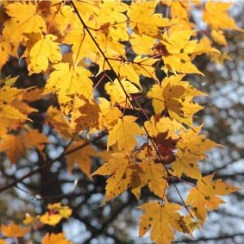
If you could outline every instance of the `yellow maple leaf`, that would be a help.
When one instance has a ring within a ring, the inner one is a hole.
[[[147,185],[151,192],[152,192],[156,195],[162,198],[165,196],[165,191],[168,185],[167,182],[167,173],[163,164],[159,163],[155,163],[149,159],[146,160],[146,157],[143,162],[140,165],[141,170],[139,173],[140,183],[138,184],[137,191],[139,188],[139,193],[141,189],[141,188]]]
[[[124,79],[119,82],[116,78],[115,81],[106,83],[105,88],[106,91],[110,96],[111,101],[112,105],[116,104],[116,103],[120,105],[121,106],[130,106],[130,103],[127,98],[128,98],[125,93],[125,90],[128,95],[130,98],[130,94],[135,93],[136,93],[140,90],[138,88],[129,81]],[[122,88],[123,85],[124,89]],[[121,85],[122,83],[122,86]]]
[[[10,225],[3,225],[2,223],[1,228],[1,230],[2,234],[6,237],[12,238],[17,237],[21,237],[25,235],[26,233],[30,231],[30,228],[24,228],[20,226],[13,223],[8,224]]]
[[[178,212],[181,208],[181,206],[177,204],[166,202],[162,205],[160,202],[152,201],[139,206],[145,213],[141,216],[139,224],[139,236],[142,236],[151,229],[150,237],[153,242],[154,240],[156,244],[170,244],[174,239],[174,229],[179,231],[186,232],[190,232],[185,223],[183,218]]]
[[[203,20],[213,29],[217,30],[222,29],[226,29],[241,30],[235,23],[235,22],[229,15],[227,11],[233,4],[234,3],[227,3],[222,2],[208,1],[207,3],[206,1],[205,8],[203,14]],[[217,18],[215,17],[218,16]]]
[[[112,129],[114,126],[118,121],[118,119],[122,117],[122,113],[119,108],[112,105],[109,101],[104,98],[100,97],[102,98],[99,98],[99,105],[100,109],[99,120],[99,127],[101,130],[108,129]]]
[[[183,75],[176,75],[174,76],[166,77],[161,83],[161,85],[157,84],[153,85],[149,92],[147,94],[148,98],[152,98],[152,103],[156,114],[159,114],[165,110],[167,110],[171,118],[175,119],[182,123],[182,122],[190,126],[192,126],[193,115],[197,112],[203,108],[199,105],[193,102],[192,101],[194,97],[199,96],[206,95],[189,84],[188,82],[182,81]]]
[[[111,60],[110,62],[112,66],[115,71],[119,76],[122,82],[128,80],[133,83],[137,85],[139,87],[141,87],[138,74],[134,68],[133,64],[131,62],[119,60]]]
[[[201,177],[201,173],[198,166],[198,162],[206,158],[206,152],[211,149],[220,145],[206,138],[206,136],[200,134],[201,126],[196,127],[180,133],[180,139],[177,144],[177,148],[176,159],[172,164],[172,168],[175,175],[179,177],[183,174],[187,175],[187,176],[192,178],[197,179]]]
[[[58,234],[51,233],[47,233],[42,240],[42,244],[72,244],[72,242],[67,240],[66,238],[65,240],[65,237],[63,233],[56,233]]]
[[[93,100],[92,99],[88,100],[81,96],[75,96],[73,100],[73,104],[71,107],[71,113],[70,126],[73,131],[77,133],[81,133],[80,132],[85,130],[94,131],[98,128],[98,121],[99,117],[100,109],[99,105]]]
[[[151,137],[155,137],[160,133],[162,133],[167,132],[168,136],[172,138],[172,139],[176,139],[179,137],[178,133],[182,130],[184,130],[184,126],[176,120],[165,117],[160,118],[157,122],[154,116],[152,116],[149,120],[144,123],[144,125],[149,133],[149,134]]]
[[[42,223],[54,226],[60,222],[62,218],[68,218],[71,216],[72,210],[67,206],[62,206],[61,203],[56,203],[52,204],[48,204],[48,211],[42,215],[40,216],[40,220]]]
[[[12,52],[11,44],[7,41],[6,42],[2,36],[1,34],[0,37],[0,58],[1,56],[0,63],[0,71],[2,67],[8,60],[9,56]]]
[[[28,65],[29,74],[38,73],[43,72],[41,71],[46,71],[48,67],[49,61],[52,63],[56,63],[60,61],[62,58],[61,49],[60,51],[59,43],[58,43],[54,41],[58,38],[56,36],[51,34],[48,34],[44,36],[40,36],[39,40],[35,42],[33,46],[30,49],[28,57],[29,64]],[[31,38],[31,34],[30,37],[28,38]]]
[[[110,130],[109,131],[107,147],[109,148],[111,146],[115,144],[117,144],[119,149],[124,150],[129,152],[134,149],[134,148],[137,144],[137,140],[136,140],[135,136],[140,136],[142,133],[142,131],[135,121],[136,121],[137,118],[133,116],[124,116],[123,118],[119,119],[118,118],[118,123]]]
[[[56,69],[50,75],[50,76],[45,87],[44,94],[51,93],[49,92],[57,93],[60,104],[66,103],[72,99],[67,96],[72,95],[78,94],[83,96],[88,99],[93,98],[93,84],[90,78],[91,72],[81,66],[74,67],[70,67],[69,63],[60,63],[53,66]]]
[[[11,17],[10,20],[6,21],[4,25],[3,36],[4,34],[5,39],[9,41],[18,43],[22,40],[24,36],[22,35],[25,33],[41,33],[46,31],[46,24],[44,20],[37,10],[37,3],[33,2],[13,2],[15,3],[8,4],[6,7],[6,13]]]
[[[212,30],[211,33],[211,35],[214,41],[221,45],[225,46],[227,45],[227,41],[224,35],[223,31],[219,30]]]
[[[155,38],[153,38],[149,36],[143,34],[141,35],[133,34],[130,40],[130,42],[135,53],[137,53],[139,55],[150,55],[152,52],[154,45],[156,41]]]
[[[105,163],[92,174],[93,175],[107,175],[111,176],[107,179],[106,184],[106,190],[105,201],[108,201],[124,192],[125,192],[132,182],[132,178],[133,168],[130,166],[134,165],[134,161],[131,161],[129,157],[123,153],[112,153],[109,160]]]
[[[213,181],[213,178],[214,174],[212,174],[201,178],[197,181],[197,186],[196,188],[192,188],[189,193],[186,200],[186,204],[190,205],[195,216],[199,219],[199,223],[201,224],[205,221],[207,214],[208,211],[216,209],[221,203],[225,202],[220,198],[217,196],[223,196],[231,193],[240,189],[220,180]]]
[[[154,37],[156,37],[159,32],[159,28],[161,28],[166,27],[170,25],[169,19],[165,18],[164,18],[159,14],[155,13],[155,8],[158,3],[157,1],[151,1],[149,2],[143,2],[141,3],[139,2],[131,4],[131,5],[128,11],[128,14],[130,22],[130,26],[134,32],[138,33],[139,35],[144,34]]]

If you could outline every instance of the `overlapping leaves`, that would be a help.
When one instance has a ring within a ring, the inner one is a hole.
[[[5,152],[12,164],[31,147],[43,152],[48,140],[45,135],[31,127],[30,115],[37,111],[30,106],[30,102],[43,98],[48,99],[56,95],[57,101],[56,106],[50,106],[44,116],[46,123],[65,139],[73,139],[69,149],[73,150],[81,145],[80,135],[86,133],[88,137],[103,131],[107,133],[106,156],[102,157],[104,162],[92,175],[100,175],[107,176],[105,202],[130,189],[139,200],[142,188],[146,187],[162,202],[149,202],[139,206],[145,213],[141,217],[138,235],[142,236],[151,229],[151,239],[157,243],[170,243],[174,238],[174,230],[190,234],[198,225],[195,221],[202,224],[206,218],[207,212],[218,207],[222,200],[215,195],[226,195],[238,189],[218,180],[212,182],[212,175],[203,178],[198,166],[199,160],[203,160],[207,151],[218,145],[201,134],[201,126],[194,126],[194,115],[203,108],[194,101],[196,97],[205,95],[194,87],[183,77],[187,74],[198,74],[203,75],[193,62],[196,56],[204,54],[212,55],[220,53],[211,44],[210,38],[222,46],[227,44],[224,34],[225,29],[240,30],[226,11],[231,4],[212,2],[208,2],[204,5],[203,20],[212,28],[211,37],[206,36],[199,40],[194,25],[190,20],[189,13],[192,5],[184,1],[132,1],[131,5],[117,1],[115,5],[109,1],[86,1],[71,2],[68,6],[61,1],[50,1],[46,4],[39,2],[14,2],[6,1],[0,6],[5,13],[3,17],[3,28],[0,38],[0,68],[4,65],[10,55],[21,58],[25,58],[29,74],[45,74],[47,78],[44,91],[38,92],[27,89],[17,89],[11,80],[1,82],[0,113],[0,152]],[[168,186],[175,179],[181,180],[185,176],[196,180],[196,186],[191,189],[185,203],[177,204],[167,201]],[[91,178],[91,161],[96,151],[92,146],[75,151],[65,158],[70,172],[76,163],[86,175]],[[54,225],[71,214],[70,210],[57,204],[48,206],[49,211],[40,217],[43,223]],[[69,243],[62,234],[47,234],[41,243]],[[16,237],[11,234],[16,229],[17,237],[26,234],[24,229],[12,225],[3,227],[6,237]],[[159,9],[171,10],[171,15],[164,16]],[[150,105],[144,109],[137,97],[144,99],[144,104]],[[26,49],[20,57],[18,51],[20,45]],[[188,205],[185,216],[179,211]],[[145,84],[145,77],[150,78],[150,84]],[[159,78],[159,72],[164,74]],[[192,1],[197,5],[199,1]],[[25,122],[30,123],[24,127]]]

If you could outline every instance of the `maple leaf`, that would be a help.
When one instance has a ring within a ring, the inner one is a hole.
[[[0,58],[1,56],[0,63],[0,71],[2,67],[5,63],[6,63],[12,51],[11,45],[7,40],[6,42],[2,35],[0,35]]]
[[[144,34],[155,37],[158,33],[160,28],[166,27],[170,25],[169,20],[170,19],[164,18],[159,14],[154,13],[155,8],[158,3],[157,1],[153,1],[151,2],[141,2],[133,3],[128,11],[128,15],[130,20],[130,26],[132,30],[139,34],[139,35]]]
[[[139,177],[140,180],[138,185],[131,191],[135,194],[138,199],[140,195],[141,188],[147,185],[150,190],[151,191],[156,195],[162,198],[164,198],[166,189],[168,185],[167,180],[167,173],[162,163],[155,163],[154,160],[155,159],[152,153],[152,149],[151,148],[147,146],[142,150],[138,156],[141,161],[143,161],[139,164],[140,168],[140,171],[138,171]]]
[[[47,233],[42,240],[42,244],[72,244],[72,242],[68,241],[65,237],[63,233],[56,233],[58,234],[51,233]]]
[[[78,133],[85,130],[93,131],[97,129],[98,127],[98,121],[99,117],[100,109],[99,105],[93,100],[92,99],[88,100],[81,96],[76,96],[73,100],[72,111],[72,113],[70,121],[70,127],[73,131]]]
[[[65,118],[65,117],[60,110],[55,107],[51,106],[50,106],[47,111],[46,116],[46,122],[53,126],[56,131],[63,137],[68,139],[72,137],[72,131],[70,127],[69,126],[68,122]]]
[[[169,164],[175,160],[175,155],[174,151],[176,150],[176,146],[177,142],[179,139],[174,139],[168,136],[168,132],[164,132],[162,133],[158,133],[157,136],[152,138],[156,145],[158,150],[158,152],[162,157],[163,163],[165,164]]]
[[[197,179],[201,177],[201,173],[198,166],[199,161],[206,158],[206,152],[211,149],[220,145],[206,138],[206,136],[199,134],[202,127],[199,126],[180,133],[180,138],[177,144],[177,148],[176,159],[172,164],[172,168],[175,175],[179,177],[183,174],[187,175],[187,176],[192,178]]]
[[[92,175],[107,175],[111,176],[107,179],[106,184],[106,191],[105,200],[106,202],[126,191],[128,187],[132,184],[133,165],[135,165],[134,161],[129,158],[128,156],[123,153],[112,153],[110,158],[109,161],[104,164],[94,172],[93,173]]]
[[[114,106],[114,104],[118,104],[123,107],[124,106],[126,107],[130,105],[130,103],[127,98],[127,95],[125,94],[125,90],[128,95],[130,98],[130,94],[139,92],[138,88],[129,81],[124,79],[120,82],[116,79],[114,82],[110,82],[106,83],[105,88],[106,92],[110,95],[111,102]],[[122,88],[123,85],[124,89]],[[122,83],[122,86],[121,85]]]
[[[8,78],[5,82],[0,89],[1,94],[0,101],[0,132],[5,135],[7,131],[13,129],[17,129],[19,125],[23,123],[27,120],[28,120],[28,115],[31,113],[36,111],[36,109],[32,108],[23,101],[24,95],[29,90],[27,89],[18,89],[12,86],[15,82],[17,78],[17,77],[13,78]]]
[[[203,107],[193,102],[192,103],[192,99],[197,96],[201,96],[205,94],[196,89],[187,82],[181,80],[183,77],[183,75],[177,75],[173,76],[167,77],[161,82],[161,85],[157,84],[153,85],[149,92],[147,94],[148,97],[151,98],[155,113],[158,114],[166,110],[167,110],[170,116],[171,117],[192,127],[192,118],[195,113],[202,109]]]
[[[68,218],[71,216],[72,210],[67,206],[62,206],[61,203],[56,203],[52,204],[48,204],[48,211],[42,215],[40,216],[40,220],[42,223],[54,226],[60,222],[62,218]]]
[[[152,138],[157,136],[160,133],[167,133],[169,137],[170,137],[175,140],[179,138],[179,132],[185,129],[183,125],[177,121],[173,119],[171,119],[167,117],[162,117],[158,120],[156,116],[152,116],[149,120],[144,123],[144,125],[146,128],[149,134]]]
[[[208,1],[210,2],[206,2],[205,7],[203,14],[203,20],[214,29],[216,30],[223,29],[228,29],[241,30],[235,23],[235,22],[229,15],[227,11],[231,7],[233,3],[216,2]],[[218,18],[215,17],[217,14]]]
[[[139,78],[138,74],[134,68],[133,64],[131,62],[116,60],[115,61],[111,61],[111,66],[112,64],[113,68],[122,80],[124,79],[124,80],[128,79],[131,82],[135,84],[139,87],[141,87],[139,80]],[[126,86],[127,86],[128,89],[128,85],[123,85]],[[125,80],[124,82],[126,82]],[[122,84],[122,81],[121,82]],[[131,85],[130,86],[131,88]]]
[[[47,137],[47,136],[35,129],[32,130],[25,133],[22,140],[24,141],[25,148],[27,149],[31,148],[35,148],[41,152],[44,148],[45,146],[49,141]]]
[[[23,236],[30,231],[30,228],[24,228],[20,226],[13,223],[11,223],[7,226],[2,224],[1,226],[1,230],[2,234],[6,237],[12,238],[17,237],[21,237]]]
[[[83,96],[88,99],[93,97],[93,84],[90,78],[91,74],[88,70],[81,66],[74,67],[70,67],[69,63],[61,63],[53,65],[55,70],[51,74],[49,78],[45,87],[44,94],[53,93],[57,93],[59,101],[62,105],[73,99],[67,96],[78,94]]]
[[[189,193],[186,200],[186,204],[189,204],[191,207],[195,216],[199,219],[199,223],[202,225],[206,218],[207,212],[208,211],[213,210],[217,208],[221,203],[224,203],[224,201],[218,197],[218,195],[223,196],[231,193],[236,191],[240,189],[231,185],[220,180],[213,181],[213,178],[214,174],[213,174],[200,178],[197,182],[197,186],[196,188],[192,188]]]
[[[119,149],[121,150],[125,150],[129,152],[136,146],[137,142],[135,136],[139,136],[143,133],[142,132],[141,128],[135,122],[137,118],[133,116],[124,116],[123,118],[119,119],[118,118],[118,122],[109,132],[107,146],[107,148],[117,143]]]
[[[156,42],[155,38],[153,38],[149,36],[142,34],[143,35],[138,35],[134,33],[131,38],[130,41],[130,42],[132,46],[132,50],[133,48],[134,52],[140,55],[151,54],[155,43]]]
[[[44,20],[37,10],[37,4],[32,2],[17,2],[9,4],[5,7],[6,11],[6,12],[11,18],[12,19],[6,21],[4,25],[4,27],[3,34],[6,40],[13,42],[18,42],[22,41],[24,32],[25,33],[39,33],[46,32],[46,24]]]
[[[92,179],[91,176],[90,172],[91,170],[91,159],[96,155],[96,151],[93,147],[88,145],[84,148],[82,148],[66,156],[66,161],[68,165],[68,170],[71,172],[75,164],[77,163],[81,171],[91,179]],[[78,141],[80,142],[75,142],[67,148],[68,151],[78,147],[84,143],[83,141]]]
[[[99,105],[100,109],[99,120],[99,127],[101,130],[106,129],[112,129],[117,122],[118,122],[118,119],[122,117],[122,113],[119,108],[112,105],[109,101],[104,98],[100,97],[102,98],[99,98]]]
[[[200,74],[203,75],[193,63],[191,62],[195,56],[201,54],[199,51],[199,45],[196,40],[189,40],[193,34],[193,30],[180,30],[176,27],[172,27],[168,33],[163,33],[163,38],[161,42],[167,51],[163,56],[162,54],[162,59],[164,62],[165,66],[161,67],[167,74],[169,70],[173,73],[181,73],[185,74],[190,73]],[[202,47],[202,53],[207,52],[209,48]]]
[[[43,72],[41,71],[46,71],[48,67],[49,61],[52,63],[56,63],[60,61],[62,58],[61,49],[60,51],[59,43],[58,43],[54,41],[58,38],[56,36],[51,34],[48,34],[44,36],[40,35],[39,40],[35,42],[33,46],[30,49],[28,57],[29,64],[28,65],[29,74],[38,73]],[[31,39],[33,35],[29,35],[28,38]]]
[[[19,156],[25,152],[25,147],[22,139],[20,136],[16,136],[8,134],[2,137],[0,143],[0,152],[5,152],[11,163],[14,163],[21,157]]]
[[[179,231],[183,231],[182,225],[183,219],[178,212],[181,208],[181,206],[177,204],[166,202],[162,205],[160,202],[152,201],[139,206],[145,213],[141,216],[139,226],[139,236],[142,237],[147,232],[151,229],[151,233],[150,236],[151,240],[155,241],[156,244],[170,244],[173,239],[174,241],[174,229]],[[184,226],[186,231],[189,232],[188,226]]]
[[[2,137],[0,141],[0,152],[5,152],[11,163],[15,163],[20,157],[23,154],[29,149],[33,147],[40,151],[41,152],[45,146],[46,143],[48,143],[48,139],[45,135],[41,133],[36,130],[32,130],[32,131],[24,133],[23,135],[15,135],[7,134]]]
[[[110,96],[111,101],[112,105],[116,104],[116,103],[123,107],[124,105],[125,107],[130,105],[130,103],[127,98],[127,95],[125,94],[125,90],[129,97],[131,93],[136,93],[140,90],[138,88],[129,81],[124,79],[119,82],[116,78],[115,81],[106,83],[105,88],[106,91]],[[123,85],[124,89],[122,87]]]

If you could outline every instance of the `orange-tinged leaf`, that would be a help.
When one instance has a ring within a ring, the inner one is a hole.
[[[16,136],[8,134],[2,137],[0,143],[0,152],[5,152],[11,163],[16,163],[16,161],[21,157],[19,156],[25,152],[25,147],[23,141],[23,140],[20,136]]]
[[[72,244],[72,242],[68,241],[65,237],[63,233],[53,234],[55,233],[47,233],[42,240],[42,244]]]
[[[55,107],[51,106],[50,106],[47,111],[46,116],[46,121],[52,126],[53,126],[56,131],[63,137],[67,139],[71,138],[72,136],[72,131],[70,127],[69,126],[68,122],[65,117],[59,109]]]
[[[97,129],[98,127],[98,121],[99,117],[100,109],[99,105],[93,100],[84,99],[84,97],[75,96],[73,100],[73,106],[69,106],[71,107],[71,113],[70,126],[73,132],[79,133],[85,130],[92,131]]]
[[[48,137],[42,133],[40,133],[37,129],[36,131],[35,129],[25,133],[23,137],[24,144],[26,148],[27,149],[31,148],[35,148],[39,150],[40,151],[42,151],[47,143],[49,142],[48,139]]]
[[[177,204],[165,202],[165,204],[161,204],[160,202],[153,201],[155,202],[149,202],[142,205],[138,208],[142,209],[145,213],[141,215],[139,226],[139,236],[142,236],[151,229],[150,237],[152,241],[153,241],[157,244],[170,244],[174,239],[174,229],[179,231],[183,231],[180,224],[183,220],[178,212],[181,208],[181,206]]]
[[[8,244],[7,241],[6,241],[2,239],[0,239],[0,244]]]
[[[45,214],[41,215],[40,220],[43,224],[45,224],[49,225],[54,226],[60,222],[62,218],[63,217],[58,214],[52,214],[50,215],[47,211]]]
[[[81,171],[91,179],[92,179],[91,176],[90,172],[91,170],[91,165],[92,157],[96,156],[96,150],[91,146],[89,145],[76,151],[66,156],[66,161],[68,165],[68,169],[71,173],[75,164],[79,164],[78,165]],[[75,142],[67,148],[68,151],[74,149],[78,147],[84,143],[83,141],[78,141],[80,142]]]
[[[165,65],[162,69],[168,74],[170,70],[173,73],[193,74],[198,74],[203,75],[203,73],[193,64],[192,64],[191,60],[188,55],[184,54],[185,53],[181,53],[179,54],[164,56],[163,59]]]
[[[6,237],[12,238],[17,237],[21,237],[25,235],[26,233],[30,231],[30,228],[25,228],[20,226],[13,223],[8,224],[10,225],[3,225],[2,223],[1,228],[1,230],[2,234]]]
[[[125,116],[121,119],[118,119],[118,123],[109,131],[107,147],[109,148],[111,146],[115,144],[117,144],[119,149],[123,150],[130,151],[136,146],[137,142],[135,136],[140,136],[142,133],[142,131],[135,121],[136,121],[137,118],[133,116]]]

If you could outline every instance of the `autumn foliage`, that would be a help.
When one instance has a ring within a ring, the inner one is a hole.
[[[241,31],[229,15],[228,10],[232,4],[213,1],[207,1],[203,3],[199,0],[179,1],[98,1],[94,0],[70,1],[54,1],[3,1],[0,5],[0,19],[2,28],[0,38],[0,68],[4,68],[11,56],[19,59],[19,65],[26,65],[30,79],[28,87],[18,87],[18,80],[22,78],[20,73],[17,77],[2,77],[0,82],[0,151],[9,159],[9,167],[15,163],[18,171],[18,161],[31,150],[37,150],[41,156],[50,140],[43,129],[35,127],[32,120],[33,114],[41,117],[44,125],[55,131],[66,143],[66,149],[61,155],[67,164],[67,169],[71,175],[75,164],[91,180],[99,175],[106,177],[106,192],[103,205],[128,190],[139,200],[143,193],[142,189],[146,188],[154,194],[154,199],[139,206],[142,212],[139,222],[139,237],[150,231],[150,238],[154,243],[167,244],[174,240],[174,232],[179,231],[190,235],[205,222],[208,212],[218,208],[223,201],[220,197],[238,190],[237,188],[214,178],[214,174],[202,176],[198,163],[206,158],[207,151],[220,145],[201,134],[202,125],[195,123],[196,114],[204,108],[196,102],[196,97],[207,96],[187,81],[190,75],[204,75],[194,63],[195,59],[204,56],[215,62],[221,62],[228,56],[218,50],[218,46],[227,45],[225,30]],[[37,230],[45,225],[55,225],[71,216],[72,209],[59,203],[54,203],[47,206],[47,212],[34,216],[27,215],[23,222],[23,227],[10,222],[8,225],[2,224],[1,231],[4,238],[22,237],[31,230]],[[42,244],[55,243],[72,243],[65,238],[63,233],[46,233],[42,240]],[[188,196],[184,199],[176,185],[178,181],[185,182],[189,187]],[[45,111],[40,111],[32,105],[39,100],[53,101]],[[45,79],[44,87],[36,87],[31,77],[41,73]],[[174,203],[167,198],[169,189],[180,195],[181,202]],[[191,11],[202,11],[202,20],[189,18]],[[93,171],[92,160],[95,156],[103,163]],[[207,26],[206,31],[197,30],[197,21],[203,21]],[[103,150],[93,145],[93,142],[101,140],[105,143]],[[21,176],[23,180],[38,172],[38,169],[28,175]],[[55,160],[47,159],[46,165],[52,164]],[[0,190],[10,189],[7,185]],[[8,243],[1,239],[0,243]]]

